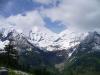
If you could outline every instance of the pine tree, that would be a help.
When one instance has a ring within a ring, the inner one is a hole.
[[[18,51],[16,50],[14,45],[13,44],[13,40],[10,40],[9,44],[5,46],[6,55],[7,63],[7,67],[11,66],[12,67],[17,67],[18,63]]]

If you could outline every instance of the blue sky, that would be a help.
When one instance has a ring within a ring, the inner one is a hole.
[[[0,15],[4,16],[5,17],[9,17],[13,15],[14,16],[15,14],[15,16],[19,14],[21,14],[25,16],[24,12],[25,13],[29,11],[34,11],[35,10],[40,11],[42,6],[44,9],[49,9],[59,5],[59,0],[58,0],[54,3],[44,4],[31,0],[0,0]],[[54,22],[50,20],[52,19],[48,18],[43,18],[43,19],[45,22],[46,23],[45,26],[54,32],[58,33],[64,30],[65,28],[66,30],[66,27],[61,25],[60,26],[61,22],[59,21],[54,21]]]
[[[50,18],[46,17],[45,16],[44,20],[46,24],[46,27],[51,29],[53,31],[57,33],[58,33],[66,29],[66,28],[62,23],[61,21],[55,21],[53,22]]]
[[[72,31],[88,31],[99,30],[100,32],[100,1],[98,0],[0,0],[0,21],[2,18],[9,23],[14,24],[15,24],[20,28],[24,27],[22,28],[25,30],[24,28],[31,27],[27,29],[29,29],[32,28],[37,25],[38,26],[44,26],[48,28],[52,31],[58,33],[66,29],[70,29]]]

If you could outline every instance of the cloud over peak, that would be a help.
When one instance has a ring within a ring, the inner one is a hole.
[[[50,17],[53,21],[59,20],[61,21],[70,28],[74,29],[72,30],[77,30],[82,31],[80,30],[87,31],[94,30],[99,27],[100,29],[100,20],[99,22],[100,18],[100,7],[99,9],[100,5],[100,1],[98,0],[62,0],[62,1],[58,7],[55,7],[50,9],[46,9],[41,12],[46,16]]]
[[[41,27],[45,25],[45,24],[42,18],[41,17],[41,16],[38,11],[31,11],[24,14],[25,15],[19,14],[15,16],[11,16],[7,18],[4,18],[3,21],[5,23],[5,27],[6,26],[8,22],[8,26],[12,25],[16,27],[14,28],[21,29],[24,33],[28,33],[32,28],[32,27],[37,26],[41,26]],[[2,25],[1,22],[0,25]],[[3,23],[3,25],[4,25],[4,24]]]
[[[32,27],[37,26],[43,26],[50,27],[49,29],[57,31],[60,30],[64,30],[65,28],[63,27],[65,27],[71,30],[76,31],[87,31],[100,30],[100,1],[98,0],[7,0],[7,3],[6,0],[1,0],[1,4],[0,7],[2,7],[2,11],[1,10],[0,13],[4,14],[12,13],[16,13],[17,11],[17,14],[11,14],[9,17],[5,18],[5,22],[6,21],[17,26],[17,27],[22,29],[26,31],[30,30]],[[44,21],[45,16],[47,20]],[[59,29],[61,28],[62,25],[62,29]],[[57,26],[58,24],[59,26]],[[57,27],[61,27],[59,28]],[[8,5],[5,5],[6,4]],[[49,6],[51,7],[48,7]],[[46,7],[48,8],[45,8]],[[24,13],[26,14],[23,14]],[[53,28],[54,27],[56,28]]]

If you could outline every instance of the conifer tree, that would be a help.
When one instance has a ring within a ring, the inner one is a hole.
[[[6,48],[4,48],[6,52],[7,65],[7,67],[12,66],[13,67],[17,67],[18,63],[18,52],[15,48],[15,45],[13,43],[15,42],[11,39],[10,38],[9,44],[4,47]]]

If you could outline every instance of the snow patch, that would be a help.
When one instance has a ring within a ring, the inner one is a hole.
[[[4,41],[2,41],[4,42],[0,41],[0,49],[4,49],[5,45],[8,45],[9,43],[9,41],[8,40]]]

